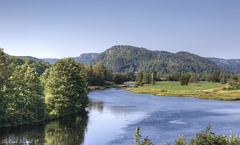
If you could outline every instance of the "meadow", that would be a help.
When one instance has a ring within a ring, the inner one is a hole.
[[[224,90],[223,88],[229,86],[226,84],[217,83],[202,81],[203,82],[193,83],[189,83],[189,84],[185,86],[181,86],[179,82],[175,81],[159,81],[154,84],[156,85],[148,85],[140,86],[136,88],[128,88],[125,90],[137,93],[141,93],[150,94],[161,96],[177,96],[192,97],[206,99],[224,100],[229,101],[236,100],[240,100],[240,90]]]

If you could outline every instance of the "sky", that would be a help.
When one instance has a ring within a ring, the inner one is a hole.
[[[73,57],[78,56],[83,53],[100,53],[115,45],[129,45],[146,48],[150,50],[168,51],[174,53],[181,51],[187,51],[205,57],[214,57],[230,59],[240,59],[240,0],[0,0],[0,5],[1,9],[0,16],[0,47],[4,48],[4,52],[11,55],[24,56],[33,56],[39,58],[56,58]]]

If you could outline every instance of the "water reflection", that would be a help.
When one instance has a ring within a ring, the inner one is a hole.
[[[100,111],[98,112],[103,112],[103,106],[104,106],[102,101],[91,100],[89,104],[88,110],[90,111],[95,110]]]
[[[27,144],[43,144],[43,143],[47,145],[58,144],[62,145],[77,144],[82,144],[84,140],[84,136],[87,126],[88,121],[88,117],[87,113],[82,114],[84,115],[72,115],[53,121],[36,125],[30,125],[17,127],[9,128],[2,128],[0,131],[0,144],[9,144],[14,143],[20,144],[18,143]]]

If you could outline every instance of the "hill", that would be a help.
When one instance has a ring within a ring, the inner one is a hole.
[[[206,74],[211,73],[214,71],[223,72],[230,72],[227,70],[217,65],[210,60],[191,53],[185,52],[172,53],[164,51],[151,51],[144,48],[135,47],[126,45],[118,45],[112,47],[101,53],[94,59],[89,61],[91,64],[95,64],[100,61],[103,61],[108,69],[112,69],[114,73],[115,72],[136,72],[140,70],[147,70],[154,69],[157,73],[162,74],[168,74],[172,73],[176,71],[181,72],[185,71],[186,72],[202,73]]]
[[[215,58],[209,57],[208,59],[212,61],[216,64],[229,70],[235,72],[240,72],[240,59],[227,59]]]
[[[82,54],[78,57],[74,57],[74,61],[75,60],[79,62],[83,62],[81,63],[85,64],[89,61],[93,59],[95,59],[98,54],[99,53],[84,53]]]
[[[58,59],[54,58],[43,58],[40,60],[47,62],[49,62],[51,64],[55,63]]]
[[[18,57],[25,59],[25,58],[30,59],[37,61],[43,61],[40,59],[35,57],[29,56],[15,56]]]

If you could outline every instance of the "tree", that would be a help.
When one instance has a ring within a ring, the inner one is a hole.
[[[197,74],[195,73],[191,73],[190,76],[189,82],[196,83],[198,82]]]
[[[135,79],[135,77],[133,73],[129,72],[126,73],[122,76],[124,76],[124,80],[125,82],[128,81],[134,81]]]
[[[212,83],[213,82],[220,82],[219,72],[215,71],[214,71],[211,76]]]
[[[0,91],[2,87],[3,86],[7,79],[7,71],[6,62],[5,53],[4,53],[2,48],[0,48]]]
[[[111,81],[109,82],[113,81],[113,74],[112,70],[106,70],[106,74],[105,79],[107,81]]]
[[[170,81],[179,81],[179,79],[181,75],[181,73],[177,72],[173,72],[170,77],[170,79],[169,77]]]
[[[88,88],[86,80],[83,74],[82,73],[82,64],[78,62],[73,60],[73,58],[67,58],[56,61],[53,65],[49,70],[49,75],[46,81],[45,89],[47,108],[50,115],[56,117],[74,113],[84,110],[88,103],[88,98],[87,94],[88,92]]]
[[[124,79],[122,75],[118,73],[114,73],[113,76],[113,82],[116,84],[122,84],[124,81]]]
[[[97,64],[93,66],[93,70],[95,77],[95,85],[97,85],[101,86],[105,84],[106,74],[106,69],[103,62],[98,62]]]
[[[190,79],[190,75],[186,73],[185,73],[181,75],[179,79],[181,85],[188,85],[189,79]]]
[[[226,84],[227,82],[227,78],[225,73],[221,73],[220,76],[220,81],[222,84]]]
[[[6,98],[5,96],[4,98],[3,86],[5,85],[7,77],[7,72],[6,65],[5,52],[4,54],[3,49],[0,48],[0,128],[1,126],[1,125],[5,124],[7,118],[6,117],[6,113],[7,103],[8,105]]]
[[[142,83],[145,84],[151,84],[152,75],[151,75],[149,71],[143,75]]]
[[[93,66],[90,64],[86,65],[85,64],[85,69],[84,74],[87,80],[89,86],[91,86],[95,85],[95,78],[93,70]]]
[[[238,81],[238,77],[236,75],[232,75],[231,78],[233,80],[237,82]]]
[[[37,73],[33,72],[35,71],[28,65],[26,64],[21,66],[17,66],[15,70],[12,75],[11,75],[7,84],[5,92],[6,96],[5,96],[8,100],[8,105],[6,110],[6,114],[8,119],[8,123],[12,126],[12,125],[27,124],[39,121],[45,119],[45,105],[43,93],[43,88],[40,82],[40,80]]]
[[[141,70],[137,73],[136,78],[136,80],[134,81],[138,82],[142,82],[143,76],[143,71]]]
[[[152,141],[151,140],[150,138],[149,140],[147,135],[146,139],[145,137],[143,141],[141,141],[139,140],[143,137],[139,134],[140,127],[138,125],[136,128],[135,134],[133,135],[134,139],[134,145],[153,145]]]

